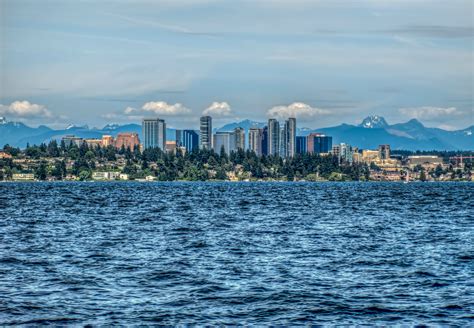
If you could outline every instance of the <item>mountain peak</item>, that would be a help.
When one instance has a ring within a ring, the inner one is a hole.
[[[412,127],[424,127],[424,126],[419,120],[412,118],[414,119],[412,119],[407,122],[406,121],[406,125],[408,125]]]
[[[75,129],[84,129],[88,130],[89,129],[88,125],[78,126],[74,124],[69,124],[66,128],[66,130]]]
[[[114,130],[120,127],[120,125],[115,123],[110,123],[106,125],[105,125],[102,130]]]
[[[365,128],[383,128],[388,127],[388,125],[384,118],[380,116],[376,115],[373,115],[366,117],[359,126]]]
[[[6,118],[4,117],[0,117],[0,124],[7,124],[8,122]]]

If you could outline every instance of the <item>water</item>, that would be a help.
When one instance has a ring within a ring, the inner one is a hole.
[[[474,211],[472,205],[473,183],[316,183],[18,183],[0,183],[0,324],[48,324],[98,325],[109,324],[272,324],[293,325],[308,324],[419,324],[474,325]]]

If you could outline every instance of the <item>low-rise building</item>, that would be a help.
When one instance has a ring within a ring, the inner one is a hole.
[[[116,138],[115,142],[115,146],[118,150],[119,149],[123,147],[126,149],[128,148],[133,151],[135,147],[139,147],[140,143],[139,137],[137,133],[119,133]]]
[[[110,135],[103,135],[101,141],[102,141],[102,145],[103,147],[107,147],[113,145],[114,145],[114,138]]]
[[[380,160],[379,154],[380,154],[378,150],[368,150],[364,149],[363,151],[362,149],[362,161],[369,164],[372,162],[376,162]]]
[[[415,166],[420,165],[426,169],[433,168],[444,163],[442,158],[438,156],[426,155],[419,155],[417,156],[408,156],[408,164],[410,168],[414,168]]]
[[[30,181],[35,180],[34,174],[32,173],[16,173],[12,175],[12,180],[17,181]]]
[[[145,177],[145,181],[152,181],[156,180],[156,177],[150,175]]]
[[[90,149],[91,148],[96,148],[102,145],[102,140],[100,139],[84,139],[84,141]]]
[[[120,177],[120,173],[118,172],[93,172],[92,175],[92,179],[97,180],[114,180]]]
[[[166,141],[165,146],[165,150],[168,152],[172,153],[176,153],[177,146],[177,142],[175,141]]]
[[[61,138],[62,141],[66,147],[69,147],[73,145],[80,147],[84,141],[83,138],[77,137],[73,135],[67,135]]]
[[[10,154],[3,151],[0,151],[0,159],[10,159],[12,158],[12,154],[11,156]]]

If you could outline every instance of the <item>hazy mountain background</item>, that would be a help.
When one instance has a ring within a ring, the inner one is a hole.
[[[333,137],[333,144],[344,142],[363,149],[374,149],[380,144],[390,144],[392,149],[415,150],[474,150],[474,138],[473,134],[474,126],[470,126],[465,129],[453,131],[425,127],[422,123],[415,119],[407,121],[409,122],[389,125],[383,117],[374,115],[366,118],[358,125],[341,124],[337,126],[314,129],[299,127],[296,134],[305,136],[313,132],[323,133]],[[10,122],[4,118],[0,118],[0,148],[5,144],[23,148],[28,144],[40,144],[54,139],[59,140],[66,135],[73,135],[84,138],[99,138],[105,134],[116,135],[121,132],[136,132],[141,136],[141,124],[128,124],[124,125],[110,124],[100,128],[90,128],[86,126],[78,126],[72,125],[65,129],[55,130],[45,126],[33,128],[19,122]],[[234,122],[223,126],[214,131],[231,131],[238,126],[244,128],[247,134],[251,127],[264,127],[267,123],[248,120]],[[175,140],[175,129],[167,129],[167,140]]]

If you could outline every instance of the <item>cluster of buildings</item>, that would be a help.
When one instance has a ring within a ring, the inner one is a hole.
[[[281,127],[279,122],[275,119],[268,119],[268,125],[262,128],[250,128],[248,134],[248,149],[254,152],[258,155],[278,155],[282,157],[292,157],[296,152],[296,118],[288,118]],[[217,152],[223,151],[228,154],[239,149],[243,150],[247,149],[246,136],[245,130],[239,126],[232,131],[228,132],[217,132],[212,135],[212,118],[209,116],[203,116],[200,120],[200,148],[211,149]]]
[[[248,149],[255,152],[258,155],[279,155],[283,157],[289,157],[294,156],[296,149],[296,122],[295,118],[289,118],[280,128],[280,123],[274,119],[270,119],[267,126],[263,128],[250,128],[248,135],[249,140],[247,148],[246,137],[246,131],[239,126],[232,131],[223,131],[213,132],[212,116],[204,116],[200,118],[200,127],[198,133],[194,130],[176,130],[176,137],[174,141],[166,141],[166,124],[163,120],[157,119],[144,119],[142,124],[143,146],[144,149],[156,147],[168,151],[173,151],[179,148],[183,151],[191,151],[198,148],[203,149],[212,149],[219,154],[222,150],[227,154],[240,149],[244,150]]]
[[[441,158],[434,156],[411,156],[402,163],[401,159],[390,156],[390,145],[380,145],[377,150],[362,150],[345,143],[333,145],[333,137],[318,133],[311,133],[306,136],[296,136],[296,118],[289,118],[282,123],[273,118],[268,120],[267,125],[262,128],[255,127],[249,128],[248,135],[243,128],[237,127],[231,131],[221,131],[213,132],[212,116],[201,116],[200,121],[200,127],[198,131],[190,129],[175,130],[175,138],[167,138],[166,122],[162,119],[156,118],[142,119],[142,141],[137,133],[133,132],[118,133],[116,137],[105,135],[100,139],[85,139],[70,135],[63,137],[62,140],[66,146],[74,144],[78,146],[85,143],[90,147],[103,146],[101,147],[113,146],[119,149],[123,147],[133,149],[137,147],[141,150],[153,148],[158,148],[168,152],[175,152],[178,148],[183,152],[189,152],[195,149],[212,149],[217,153],[223,151],[227,154],[240,149],[254,151],[258,156],[267,155],[276,155],[286,158],[292,157],[296,154],[318,154],[322,156],[335,155],[341,162],[375,164],[386,172],[399,172],[402,166],[413,167],[417,165],[431,166],[435,167],[442,162]]]
[[[132,150],[136,147],[140,147],[140,141],[138,133],[132,133],[128,132],[126,133],[118,133],[115,138],[110,135],[103,135],[101,139],[95,138],[83,138],[77,137],[73,135],[69,135],[65,136],[61,139],[64,143],[67,148],[72,145],[76,145],[79,147],[83,144],[87,144],[88,146],[93,148],[99,146],[104,147],[113,146],[119,149],[123,147],[132,149]]]

